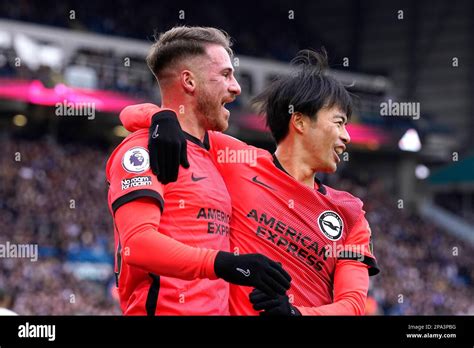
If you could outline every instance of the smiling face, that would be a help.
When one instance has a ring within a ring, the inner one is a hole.
[[[234,70],[228,53],[222,46],[216,45],[209,45],[206,50],[207,55],[203,59],[203,63],[199,65],[199,69],[195,70],[196,77],[196,88],[197,110],[204,123],[205,129],[223,131],[227,129],[230,112],[225,108],[225,104],[232,102],[241,93],[241,89],[233,74]]]
[[[308,120],[310,127],[307,127],[303,135],[303,143],[304,147],[310,155],[311,166],[315,171],[332,173],[336,171],[337,165],[340,161],[339,157],[345,150],[347,145],[350,141],[350,137],[346,129],[347,117],[344,112],[341,111],[339,107],[335,106],[331,108],[323,108],[318,111],[316,120]]]

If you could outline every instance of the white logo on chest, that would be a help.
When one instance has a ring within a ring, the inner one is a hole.
[[[337,241],[342,237],[343,227],[343,222],[340,216],[336,213],[332,211],[324,211],[318,218],[318,225],[320,229],[327,238],[333,241]]]

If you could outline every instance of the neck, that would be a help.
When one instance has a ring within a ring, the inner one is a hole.
[[[291,176],[299,182],[311,188],[314,188],[314,178],[315,172],[305,160],[306,151],[298,143],[289,141],[287,136],[287,138],[278,144],[275,155],[282,166]]]
[[[178,121],[183,131],[203,141],[206,131],[207,130],[203,127],[199,117],[195,111],[195,106],[188,100],[187,96],[183,96],[173,93],[162,93],[162,108],[170,109],[175,111],[177,115]]]

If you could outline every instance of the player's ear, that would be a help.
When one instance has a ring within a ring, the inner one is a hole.
[[[299,112],[293,112],[290,119],[290,124],[297,133],[301,134],[304,132],[306,125],[306,119],[304,115]]]
[[[181,83],[183,87],[186,91],[190,93],[194,92],[194,91],[196,87],[196,77],[194,73],[189,70],[183,70],[180,75],[181,79]]]

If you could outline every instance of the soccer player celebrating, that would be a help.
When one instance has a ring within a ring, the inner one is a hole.
[[[352,113],[352,101],[347,91],[338,81],[323,73],[328,61],[326,55],[304,50],[293,61],[294,73],[276,80],[257,99],[261,111],[266,114],[267,122],[278,148],[274,154],[248,145],[234,138],[218,132],[208,132],[210,153],[225,182],[232,199],[231,238],[231,249],[240,253],[259,252],[282,263],[292,277],[292,288],[284,295],[273,296],[257,289],[252,292],[247,286],[231,286],[230,299],[230,314],[245,315],[265,314],[270,315],[364,315],[370,275],[378,274],[377,264],[370,247],[371,232],[359,199],[346,192],[338,191],[324,185],[315,178],[317,172],[335,173],[341,154],[351,140],[345,126]],[[129,130],[151,126],[151,131],[157,126],[161,127],[158,107],[150,103],[139,106],[129,106],[122,111],[121,120]],[[149,148],[158,155],[150,159],[160,171],[164,168],[171,172],[178,170],[177,161],[169,161],[162,155],[160,139],[150,139]],[[256,153],[246,157],[257,159],[249,163],[227,160],[224,153]],[[175,138],[173,148],[178,149],[179,139]],[[174,134],[180,130],[168,128]],[[178,158],[180,154],[177,150],[174,156]]]
[[[147,61],[160,85],[164,108],[178,109],[182,107],[186,111],[177,118],[174,112],[165,110],[158,113],[162,128],[181,130],[175,135],[182,140],[179,144],[184,155],[176,163],[187,167],[171,175],[170,179],[158,181],[150,169],[150,156],[146,148],[149,136],[147,130],[140,130],[130,135],[114,150],[107,163],[106,174],[109,185],[109,207],[114,218],[116,255],[115,268],[121,307],[125,315],[229,315],[229,283],[255,287],[266,293],[283,295],[290,285],[290,277],[279,264],[260,254],[234,254],[229,252],[229,223],[232,209],[230,197],[223,180],[211,158],[206,130],[223,131],[228,127],[229,112],[224,108],[224,104],[233,100],[240,92],[240,87],[234,77],[230,57],[232,53],[228,36],[217,29],[197,27],[176,27],[161,35],[150,51]],[[168,134],[157,127],[149,139],[161,139]],[[161,176],[170,174],[162,169]]]

